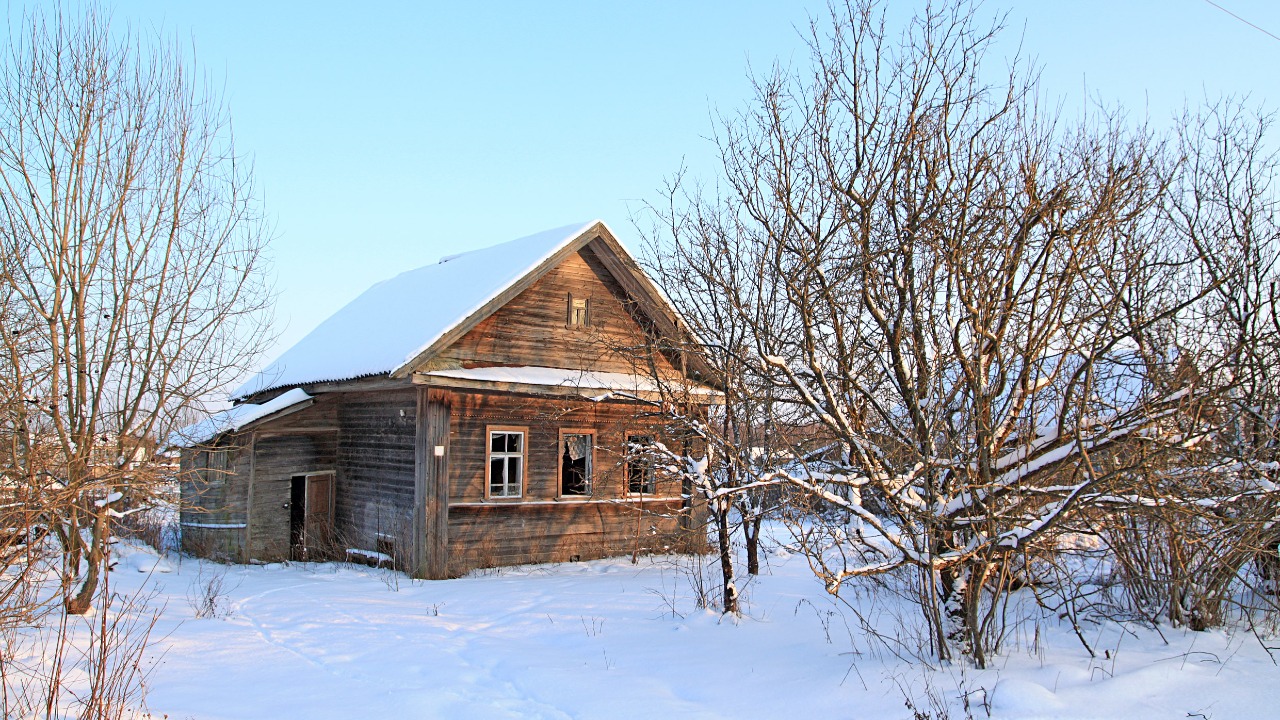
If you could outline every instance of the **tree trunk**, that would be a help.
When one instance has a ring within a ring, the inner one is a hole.
[[[723,590],[723,613],[739,613],[738,593],[734,573],[729,522],[729,515],[730,503],[722,497],[715,501],[714,513],[716,520],[716,527],[721,569]]]
[[[87,555],[88,566],[84,581],[75,596],[65,597],[64,604],[67,614],[84,615],[92,606],[93,598],[98,586],[101,573],[106,564],[107,554],[107,534],[109,527],[107,507],[97,508],[92,529],[92,542]],[[78,572],[78,568],[72,568],[72,572]]]
[[[742,524],[746,547],[747,559],[747,573],[752,576],[759,575],[759,536],[762,519],[761,515],[757,512],[748,519],[744,516]]]

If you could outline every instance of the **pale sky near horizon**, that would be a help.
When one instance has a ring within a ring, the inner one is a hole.
[[[453,254],[574,222],[603,218],[634,248],[637,242],[628,216],[646,201],[660,201],[662,182],[685,164],[695,176],[714,178],[713,115],[742,109],[750,98],[749,68],[766,69],[776,60],[801,64],[808,55],[797,29],[824,10],[826,2],[592,2],[428,3],[260,2],[174,3],[157,0],[117,0],[113,20],[191,40],[202,69],[220,83],[230,107],[238,150],[255,161],[256,180],[274,229],[278,343],[263,360],[269,361],[374,282]],[[1161,123],[1187,100],[1246,93],[1269,106],[1280,96],[1280,41],[1201,0],[1081,0],[1058,2],[987,0],[981,13],[1008,12],[1001,48],[1010,54],[1018,45],[1043,67],[1042,89],[1068,108],[1079,107],[1086,93]],[[1217,4],[1280,36],[1280,1],[1214,0]],[[898,0],[890,13],[906,15],[921,2]]]

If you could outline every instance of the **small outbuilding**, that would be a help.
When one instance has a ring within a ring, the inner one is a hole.
[[[336,313],[234,393],[235,406],[183,431],[182,535],[186,551],[245,562],[351,557],[390,562],[422,578],[454,577],[477,567],[584,559],[636,552],[703,549],[703,511],[681,479],[679,456],[698,452],[691,440],[671,435],[663,421],[672,411],[699,414],[720,398],[689,348],[694,341],[669,302],[602,221],[560,228],[445,259],[377,284]]]

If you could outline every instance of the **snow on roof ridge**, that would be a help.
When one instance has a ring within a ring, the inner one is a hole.
[[[588,229],[598,224],[608,226],[598,218],[589,222],[580,224],[570,224],[490,245],[482,247],[442,256],[436,264],[442,264],[457,259],[483,252],[497,249],[506,246],[516,244],[534,237],[560,230],[567,230],[573,227],[578,229],[565,237],[563,241],[550,251],[548,255],[552,254],[572,240],[577,238]]]
[[[233,400],[276,388],[383,375],[402,369],[430,346],[597,224],[613,234],[602,220],[563,226],[447,257],[447,261],[421,266],[373,284],[231,393]]]

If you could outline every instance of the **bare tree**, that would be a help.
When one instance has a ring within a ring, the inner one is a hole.
[[[1165,204],[1169,214],[1168,231],[1196,250],[1199,284],[1213,288],[1180,322],[1157,323],[1139,337],[1135,352],[1149,363],[1148,381],[1166,393],[1192,382],[1218,390],[1182,407],[1175,419],[1179,433],[1187,439],[1175,453],[1144,464],[1132,500],[1102,521],[1135,610],[1199,630],[1222,623],[1236,589],[1249,584],[1242,573],[1256,558],[1262,581],[1273,581],[1278,562],[1276,520],[1279,515],[1280,388],[1274,370],[1280,363],[1280,323],[1276,315],[1277,285],[1280,281],[1280,230],[1276,192],[1277,157],[1267,141],[1273,118],[1230,97],[1184,114],[1177,123],[1176,146],[1180,163]]]
[[[649,206],[646,218],[667,224],[641,230],[649,241],[647,271],[660,282],[701,340],[672,351],[697,355],[721,394],[718,404],[704,415],[667,414],[682,433],[693,435],[707,452],[690,484],[706,503],[718,555],[725,612],[738,612],[738,590],[733,535],[740,533],[746,552],[747,575],[760,573],[760,531],[763,520],[776,510],[782,497],[779,487],[761,482],[761,478],[792,459],[797,446],[782,427],[793,407],[775,403],[771,386],[752,363],[753,329],[766,324],[782,290],[749,235],[721,213],[721,205],[695,201],[687,214],[674,211],[685,190],[679,176],[668,186],[666,207]],[[662,245],[662,238],[701,237],[705,242]],[[680,389],[666,384],[667,395],[678,397]],[[678,402],[667,404],[668,409],[684,406]],[[796,414],[796,425],[803,425],[803,418]]]
[[[961,653],[982,665],[1001,637],[999,597],[1018,580],[1018,557],[1052,544],[1055,527],[1121,494],[1144,455],[1125,451],[1139,438],[1150,448],[1172,446],[1180,434],[1171,419],[1202,392],[1193,378],[1176,387],[1149,382],[1156,358],[1134,352],[1150,329],[1178,318],[1220,284],[1194,272],[1199,255],[1162,213],[1174,162],[1145,128],[1129,128],[1121,114],[1101,111],[1072,123],[1041,109],[1035,75],[1015,57],[1001,83],[984,82],[983,63],[1001,24],[980,25],[967,2],[927,7],[893,38],[874,2],[850,2],[832,8],[829,22],[812,25],[807,71],[775,70],[757,82],[754,106],[722,124],[717,138],[723,170],[715,194],[690,193],[665,213],[674,267],[695,265],[721,282],[703,285],[689,302],[714,304],[723,317],[703,316],[745,331],[733,348],[765,387],[771,408],[793,407],[842,447],[842,456],[818,474],[778,468],[751,483],[785,482],[858,519],[865,532],[807,521],[794,529],[831,593],[853,578],[906,570],[919,573],[919,603],[938,657]],[[725,275],[716,265],[734,257],[746,272]],[[1176,358],[1166,356],[1158,370],[1173,375]]]
[[[190,59],[173,44],[113,29],[104,13],[92,5],[81,15],[60,8],[32,12],[10,30],[10,41],[0,66],[0,266],[5,318],[3,345],[5,487],[38,506],[38,515],[61,543],[62,598],[69,613],[83,613],[90,607],[109,555],[110,524],[123,502],[143,503],[160,479],[153,455],[180,412],[195,405],[243,371],[263,345],[268,300],[263,251],[267,235],[253,192],[250,167],[235,151],[225,108],[194,71]]]

